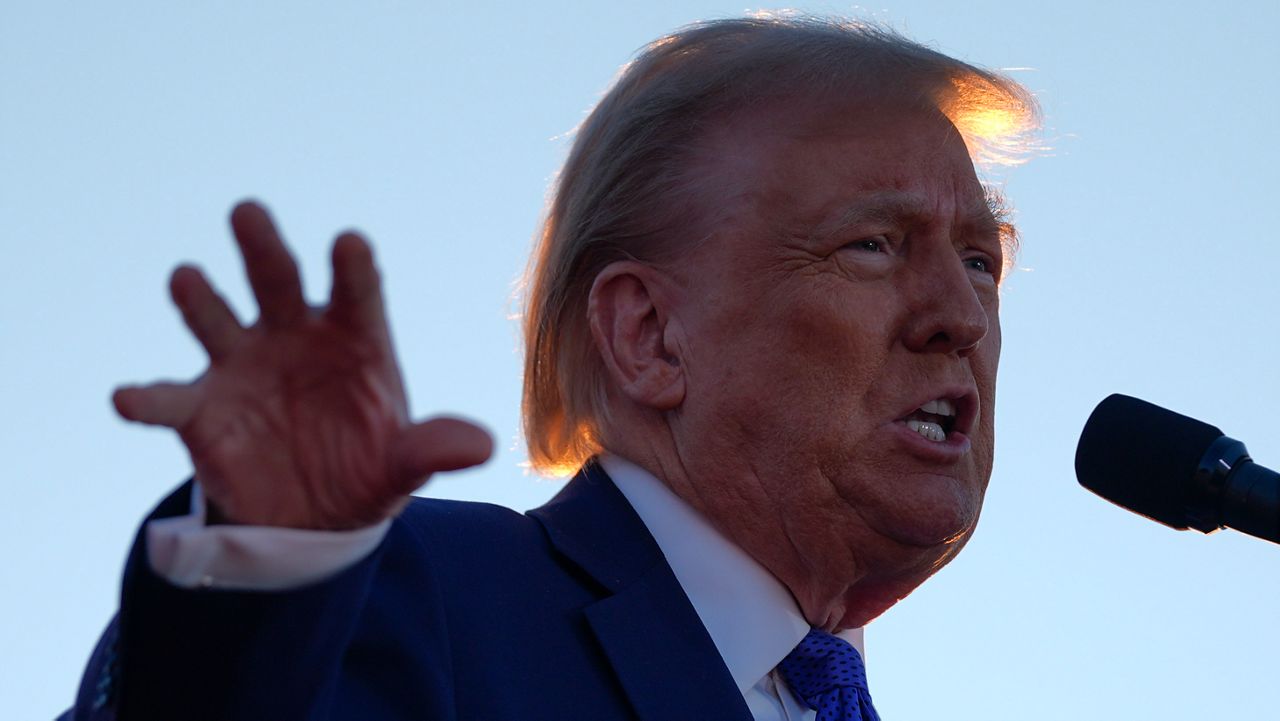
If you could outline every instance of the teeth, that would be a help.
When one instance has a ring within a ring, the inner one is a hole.
[[[948,399],[936,399],[926,403],[920,407],[920,410],[926,413],[950,417],[956,415],[954,404]]]
[[[907,420],[906,424],[908,428],[918,433],[929,440],[936,442],[940,442],[945,441],[946,435],[943,429],[939,424],[927,421]]]

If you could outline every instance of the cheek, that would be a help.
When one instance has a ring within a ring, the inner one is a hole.
[[[884,422],[877,414],[887,405],[879,395],[895,385],[887,378],[890,355],[879,330],[849,323],[847,318],[815,315],[795,321],[770,333],[752,385],[755,404],[742,417],[756,419],[756,429],[776,452],[806,466],[865,466],[874,455],[873,447],[864,440]]]
[[[971,359],[971,366],[983,403],[982,413],[984,420],[990,421],[993,417],[997,383],[998,369],[1001,350],[1001,332],[998,316],[994,315],[987,334],[983,339],[978,350]]]
[[[687,421],[713,425],[722,434],[731,423],[735,440],[807,457],[850,453],[850,443],[873,424],[869,409],[884,408],[875,396],[893,385],[885,381],[893,347],[896,294],[882,283],[853,284],[831,273],[790,271],[786,274],[738,278],[734,288],[721,282],[718,293],[710,294],[698,304],[698,321],[687,331],[694,353],[686,367],[690,379]]]
[[[984,480],[989,477],[993,464],[995,438],[994,429],[998,368],[1001,345],[1000,325],[997,318],[992,324],[977,353],[971,358],[971,365],[980,396],[980,426],[977,433],[972,434],[976,470]]]
[[[888,334],[879,321],[885,316],[869,303],[814,293],[805,298],[794,298],[757,313],[746,322],[753,340],[750,350],[756,357],[744,359],[757,369],[761,391],[773,386],[798,401],[811,400],[830,405],[833,410],[840,404],[863,400],[883,370],[889,349]]]

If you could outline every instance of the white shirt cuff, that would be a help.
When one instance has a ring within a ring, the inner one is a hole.
[[[384,538],[391,523],[390,518],[374,526],[352,531],[318,531],[272,527],[227,525],[206,526],[204,497],[198,483],[193,483],[191,514],[151,521],[146,526],[148,559],[153,571],[174,585],[185,588],[198,587],[266,591],[290,590],[320,581],[353,566],[374,551]]]

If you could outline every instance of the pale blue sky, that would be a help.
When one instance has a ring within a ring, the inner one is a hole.
[[[0,529],[8,573],[0,604],[0,716],[48,718],[69,703],[93,642],[114,608],[121,563],[142,515],[189,472],[188,460],[170,433],[128,426],[114,417],[107,396],[116,383],[198,374],[205,361],[165,298],[166,275],[180,261],[199,262],[246,317],[253,310],[224,221],[234,200],[255,195],[271,205],[292,243],[314,300],[327,292],[326,249],[336,231],[355,225],[372,236],[384,271],[393,326],[416,413],[456,410],[485,421],[500,440],[501,453],[483,469],[432,482],[426,493],[529,507],[552,495],[556,485],[521,474],[517,429],[519,358],[509,296],[569,133],[635,48],[680,24],[749,10],[736,2],[689,1],[645,3],[493,3],[445,6],[411,2],[6,3],[0,13],[0,393],[5,408]],[[1023,269],[1006,285],[996,468],[979,532],[959,559],[868,629],[869,677],[884,718],[1075,719],[1082,715],[1129,719],[1274,718],[1272,657],[1280,644],[1280,547],[1228,532],[1209,537],[1170,531],[1100,502],[1076,486],[1071,463],[1080,426],[1095,403],[1113,390],[1138,395],[1212,422],[1246,442],[1257,460],[1280,467],[1280,439],[1263,417],[1280,397],[1271,309],[1276,305],[1276,127],[1280,13],[1275,2],[1177,6],[1170,3],[903,2],[863,8],[831,3],[801,7],[877,18],[953,55],[1012,72],[1040,96],[1053,151],[1004,177],[1024,235]]]

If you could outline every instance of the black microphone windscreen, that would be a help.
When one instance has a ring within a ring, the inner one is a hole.
[[[1203,456],[1211,444],[1223,434],[1218,428],[1141,400],[1120,394],[1113,394],[1101,402],[1087,421],[1078,444],[1075,463],[1077,478],[1082,485],[1101,496],[1128,509],[1178,529],[1187,528],[1186,513],[1193,478]]]

